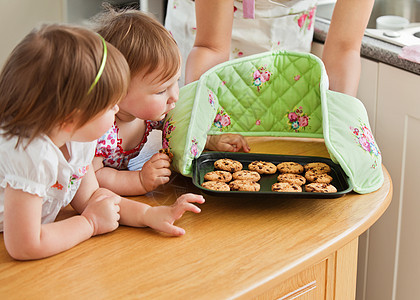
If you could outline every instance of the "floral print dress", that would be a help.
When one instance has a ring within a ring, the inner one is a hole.
[[[315,20],[316,0],[305,0],[299,1],[291,7],[285,7],[280,5],[274,0],[255,0],[255,7],[252,18],[247,11],[244,12],[244,4],[242,0],[234,0],[234,16],[230,59],[236,58],[273,50],[286,50],[306,52],[310,51],[313,35],[313,24]],[[168,3],[165,26],[171,33],[177,42],[180,48],[183,60],[182,72],[185,74],[185,64],[187,57],[193,46],[196,32],[195,9],[195,4],[193,0],[169,0]],[[180,85],[184,83],[182,78]]]
[[[118,135],[119,129],[115,123],[101,138],[97,140],[97,144],[95,154],[96,157],[103,157],[103,162],[104,166],[114,168],[119,170],[123,170],[128,168],[129,161],[134,158],[138,156],[141,150],[147,141],[147,138],[150,132],[154,129],[162,129],[163,121],[152,121],[146,120],[146,130],[142,140],[135,148],[128,150],[124,150],[122,147],[122,141]]]

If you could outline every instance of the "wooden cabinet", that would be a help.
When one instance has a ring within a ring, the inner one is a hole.
[[[420,276],[420,239],[418,232],[420,221],[418,215],[420,205],[417,188],[418,177],[417,173],[420,168],[420,157],[418,153],[420,148],[420,76],[382,63],[362,58],[362,73],[357,97],[363,102],[368,112],[370,122],[383,157],[383,162],[389,171],[394,184],[393,200],[384,215],[364,234],[359,238],[359,254],[357,288],[357,300],[414,299],[418,298],[417,280]],[[322,45],[314,42],[313,53],[320,56],[322,52]]]
[[[376,130],[376,137],[383,156],[384,162],[390,173],[394,183],[394,191],[393,200],[388,209],[378,222],[369,231],[369,258],[367,266],[367,272],[366,299],[418,299],[418,278],[420,278],[420,238],[418,232],[420,225],[418,214],[420,210],[420,203],[417,189],[418,183],[418,171],[420,167],[420,158],[419,154],[420,142],[420,76],[384,64],[378,63],[378,88]]]
[[[358,238],[352,241],[340,249],[330,255],[323,260],[300,272],[278,285],[260,295],[255,298],[257,300],[280,299],[284,300],[295,299],[303,300],[324,299],[355,299]]]

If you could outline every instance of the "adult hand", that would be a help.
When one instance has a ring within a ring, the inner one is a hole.
[[[244,152],[249,152],[250,148],[247,142],[243,136],[238,134],[223,134],[221,135],[208,135],[207,141],[206,148],[210,150],[219,151],[234,152],[239,152],[242,148]]]

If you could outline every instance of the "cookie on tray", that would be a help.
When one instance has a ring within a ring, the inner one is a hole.
[[[254,161],[248,165],[248,168],[249,170],[258,172],[260,174],[272,174],[276,173],[277,170],[275,165],[273,163],[264,161]]]
[[[232,174],[233,179],[236,180],[248,180],[255,181],[255,182],[259,181],[261,177],[259,173],[255,171],[245,170],[240,170],[242,171],[238,171]]]
[[[309,170],[320,173],[329,173],[331,170],[330,166],[328,164],[320,162],[313,162],[305,165],[304,166],[305,171],[309,171]]]
[[[299,185],[286,182],[276,182],[278,183],[274,183],[271,188],[273,192],[302,192],[302,187]]]
[[[238,161],[226,158],[222,159],[219,159],[214,162],[214,167],[217,169],[226,171],[231,172],[236,172],[242,170],[243,167],[241,163]]]
[[[229,185],[224,182],[218,181],[205,181],[207,182],[203,182],[201,186],[208,189],[218,191],[230,191]]]
[[[333,179],[331,176],[326,173],[319,173],[315,170],[316,171],[310,171],[312,170],[305,172],[305,177],[308,182],[312,182],[325,183],[330,184]]]
[[[280,174],[277,178],[278,182],[287,182],[292,184],[296,184],[300,186],[304,185],[306,182],[306,180],[304,176],[297,174],[287,173],[283,173],[285,174]]]
[[[278,169],[280,173],[285,173],[298,174],[303,173],[304,169],[302,165],[298,163],[294,162],[282,162],[277,165],[277,169]]]
[[[215,181],[228,182],[232,180],[232,175],[231,173],[226,171],[222,171],[218,170],[219,171],[213,171],[209,172],[204,175],[204,179],[208,181]]]
[[[337,190],[333,185],[325,183],[312,183],[305,185],[305,191],[307,192],[326,193],[336,193],[337,191]]]
[[[234,180],[229,183],[230,190],[233,191],[259,191],[260,189],[260,184],[256,182],[248,180]]]

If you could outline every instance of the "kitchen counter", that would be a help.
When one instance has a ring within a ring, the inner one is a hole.
[[[400,58],[399,59],[399,55],[402,51],[402,47],[397,46],[368,36],[364,36],[362,42],[361,51],[361,55],[366,58],[383,63],[397,67],[416,74],[420,75],[420,64]],[[326,38],[327,33],[329,28],[329,22],[319,18],[317,18],[315,22],[314,35],[314,41],[317,42],[324,43]]]
[[[260,297],[265,299],[305,295],[313,299],[354,299],[358,237],[382,215],[390,203],[392,195],[392,181],[384,166],[385,180],[383,186],[374,193],[360,195],[353,192],[337,199],[299,198],[277,196],[264,198],[258,197],[224,198],[207,196],[200,214],[186,213],[176,224],[186,229],[186,235],[179,237],[169,237],[148,228],[139,229],[122,226],[112,233],[95,237],[65,252],[43,260],[22,262],[14,261],[6,252],[2,237],[0,244],[0,297],[10,299],[50,298],[71,299],[224,299]],[[253,152],[330,157],[322,140],[308,139],[302,140],[282,138],[254,138],[247,138]],[[176,173],[169,183],[146,195],[132,198],[153,205],[171,204],[177,196],[187,192],[199,192],[190,179]],[[59,219],[76,214],[69,206],[60,213]]]

